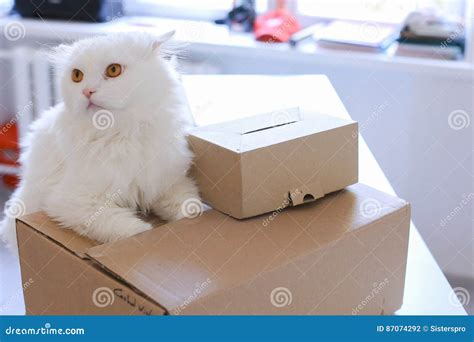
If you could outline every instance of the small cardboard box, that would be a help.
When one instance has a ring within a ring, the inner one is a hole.
[[[358,178],[358,144],[357,123],[334,117],[293,108],[213,125],[199,127],[193,130],[189,136],[188,140],[195,155],[195,160],[192,172],[198,183],[203,200],[213,208],[239,219],[250,217],[315,200],[325,195],[357,182]]]
[[[72,314],[172,315],[197,314],[391,314],[402,305],[404,287],[410,218],[410,207],[406,202],[363,185],[357,184],[312,203],[287,209],[269,216],[262,216],[244,220],[236,220],[215,210],[210,210],[195,218],[162,225],[152,230],[118,242],[100,245],[69,230],[60,228],[43,213],[36,213],[17,220],[17,232],[23,282],[30,284],[24,291],[27,314]]]

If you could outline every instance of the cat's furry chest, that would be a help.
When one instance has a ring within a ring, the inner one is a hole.
[[[165,189],[166,185],[162,180],[171,179],[176,169],[173,154],[179,154],[170,147],[166,149],[158,139],[148,137],[139,139],[118,135],[83,142],[74,159],[69,165],[66,160],[66,168],[68,173],[72,173],[84,179],[84,183],[95,189],[100,188],[103,192],[112,193],[119,191],[126,197],[132,198],[132,202],[146,202],[157,196]]]

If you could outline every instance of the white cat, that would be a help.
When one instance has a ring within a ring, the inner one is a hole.
[[[108,242],[127,237],[151,229],[151,225],[136,216],[138,212],[152,212],[167,220],[177,220],[187,215],[183,206],[187,200],[199,201],[198,189],[193,181],[186,175],[193,158],[186,141],[186,132],[191,124],[190,111],[179,76],[169,61],[162,57],[163,44],[174,34],[170,33],[157,37],[143,33],[122,33],[81,40],[69,46],[61,45],[54,50],[53,57],[59,72],[61,93],[64,101],[46,111],[33,123],[31,131],[23,143],[21,183],[6,206],[6,215],[0,227],[3,238],[11,248],[16,245],[15,224],[11,206],[21,206],[22,215],[42,210],[62,225],[101,242]]]

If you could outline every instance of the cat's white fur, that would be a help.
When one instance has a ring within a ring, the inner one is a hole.
[[[102,242],[114,241],[151,229],[151,225],[137,217],[137,212],[152,212],[167,220],[175,220],[187,215],[182,205],[188,198],[199,199],[197,187],[187,173],[193,158],[186,141],[186,129],[191,125],[189,107],[178,75],[169,61],[161,57],[162,44],[173,34],[156,37],[143,33],[122,33],[82,40],[68,46],[62,45],[56,48],[53,56],[58,68],[63,102],[46,111],[33,123],[30,133],[23,143],[21,183],[8,202],[10,206],[23,206],[22,215],[42,210],[65,227],[70,227],[80,234]],[[16,246],[15,219],[8,211],[0,227],[3,239],[12,247]],[[115,78],[107,78],[104,73],[111,62],[123,65],[123,73]],[[75,84],[71,79],[72,69],[80,69],[84,74],[83,80]],[[89,107],[89,99],[81,92],[87,87],[96,91],[90,98],[96,106]]]

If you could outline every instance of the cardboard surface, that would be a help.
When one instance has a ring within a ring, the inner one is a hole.
[[[212,207],[237,218],[246,218],[315,200],[325,195],[357,182],[358,176],[358,137],[357,124],[351,121],[294,108],[263,114],[218,124],[200,127],[193,130],[188,139],[195,156],[194,166],[192,172],[198,183],[203,200]]]
[[[22,279],[24,286],[24,296],[26,307],[26,314],[31,315],[162,315],[166,312],[162,307],[141,294],[130,286],[121,282],[100,267],[97,267],[86,258],[83,252],[87,249],[98,244],[76,234],[71,230],[60,228],[43,213],[34,213],[17,221],[17,231]]]
[[[99,243],[86,237],[77,234],[71,230],[67,229],[58,229],[57,223],[49,219],[47,215],[43,212],[38,212],[22,217],[22,222],[28,226],[34,229],[38,232],[48,237],[64,247],[71,252],[81,257],[84,257],[84,253],[87,249],[99,244]]]
[[[59,228],[43,214],[33,214],[18,221],[18,234],[23,281],[31,278],[36,282],[24,292],[28,313],[59,314],[95,314],[99,313],[122,314],[222,314],[391,314],[402,305],[409,231],[410,209],[406,202],[358,183],[312,203],[245,220],[236,220],[215,210],[208,211],[198,218],[180,220],[118,242],[100,245],[79,242],[83,249],[68,247],[77,237],[64,238],[64,229]],[[103,287],[111,288],[114,294],[113,306],[98,307],[91,299],[95,291]]]

